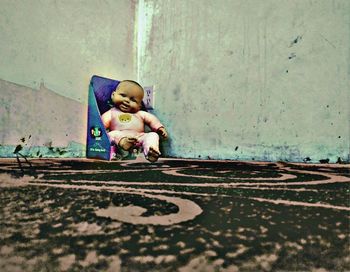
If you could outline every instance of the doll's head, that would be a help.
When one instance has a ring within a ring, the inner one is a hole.
[[[141,109],[142,105],[142,100],[144,95],[144,91],[143,89],[137,82],[129,80],[125,80],[120,82],[116,89],[112,94],[111,97],[112,101],[116,108],[117,108],[123,112],[131,113],[135,113],[139,111]]]

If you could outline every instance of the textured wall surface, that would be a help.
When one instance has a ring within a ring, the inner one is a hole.
[[[30,156],[39,157],[56,157],[85,156],[83,143],[85,143],[86,110],[86,106],[77,101],[60,95],[48,89],[42,84],[38,90],[18,85],[0,80],[0,88],[1,92],[0,103],[0,141],[0,155],[6,157],[15,155],[12,153],[17,145],[21,145],[24,149],[20,152]]]
[[[1,36],[0,45],[0,78],[15,83],[38,89],[42,81],[50,89],[60,94],[85,102],[87,98],[87,86],[91,75],[96,74],[120,78],[128,78],[133,76],[135,72],[133,64],[133,50],[135,5],[133,1],[121,0],[84,0],[73,1],[37,0],[33,1],[17,0],[2,0],[0,14],[0,32]]]
[[[33,1],[19,0],[2,0],[0,12],[0,86],[1,97],[0,102],[0,156],[6,156],[12,153],[14,144],[22,143],[21,139],[25,136],[27,147],[31,147],[30,154],[37,153],[46,156],[62,156],[63,152],[52,152],[54,147],[65,147],[65,156],[85,156],[83,151],[85,142],[88,83],[93,74],[120,79],[127,78],[134,78],[136,74],[134,45],[135,17],[135,1],[119,0],[85,0],[71,1],[37,0]]]
[[[119,79],[136,78],[144,85],[156,85],[156,115],[166,124],[170,134],[170,140],[164,144],[164,154],[177,157],[301,161],[306,158],[316,162],[326,158],[332,162],[349,159],[350,131],[349,97],[350,33],[350,2],[346,0],[234,0],[197,1],[141,0],[130,1],[116,0],[56,1],[52,0],[2,0],[0,14],[0,90],[2,97],[0,101],[0,156],[10,156],[15,145],[24,137],[31,153],[46,156],[83,156],[86,128],[86,104],[88,83],[92,74]]]
[[[171,137],[166,146],[166,152],[171,156],[234,159],[279,160],[300,161],[308,157],[313,161],[328,159],[333,163],[339,158],[347,161],[349,154],[349,73],[350,2],[346,0],[249,0],[196,1],[141,0],[139,15],[144,26],[144,30],[139,41],[139,78],[142,84],[155,84],[157,92],[155,112],[168,127]]]

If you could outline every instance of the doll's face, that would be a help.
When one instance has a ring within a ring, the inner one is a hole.
[[[144,94],[143,89],[139,86],[131,82],[121,82],[118,86],[116,90],[113,92],[111,97],[113,102],[117,108],[123,112],[131,113],[135,113],[139,111],[141,109],[142,101]]]

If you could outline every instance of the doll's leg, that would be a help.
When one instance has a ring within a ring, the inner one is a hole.
[[[142,144],[143,148],[143,152],[145,156],[145,158],[151,162],[153,162],[157,161],[161,153],[160,154],[159,147],[159,136],[157,133],[153,132],[145,133],[145,134],[139,138],[139,140]]]
[[[128,151],[129,150],[136,144],[137,140],[137,135],[130,134],[130,132],[120,131],[115,130],[108,133],[109,136],[112,141],[124,150]]]

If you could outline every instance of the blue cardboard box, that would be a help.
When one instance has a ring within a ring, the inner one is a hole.
[[[88,113],[87,136],[87,143],[86,154],[87,158],[95,158],[105,160],[110,160],[114,157],[117,152],[115,145],[112,145],[101,119],[101,115],[105,112],[109,110],[111,107],[110,101],[112,92],[113,92],[120,82],[121,81],[106,78],[94,75],[91,79],[89,87],[88,100]]]

